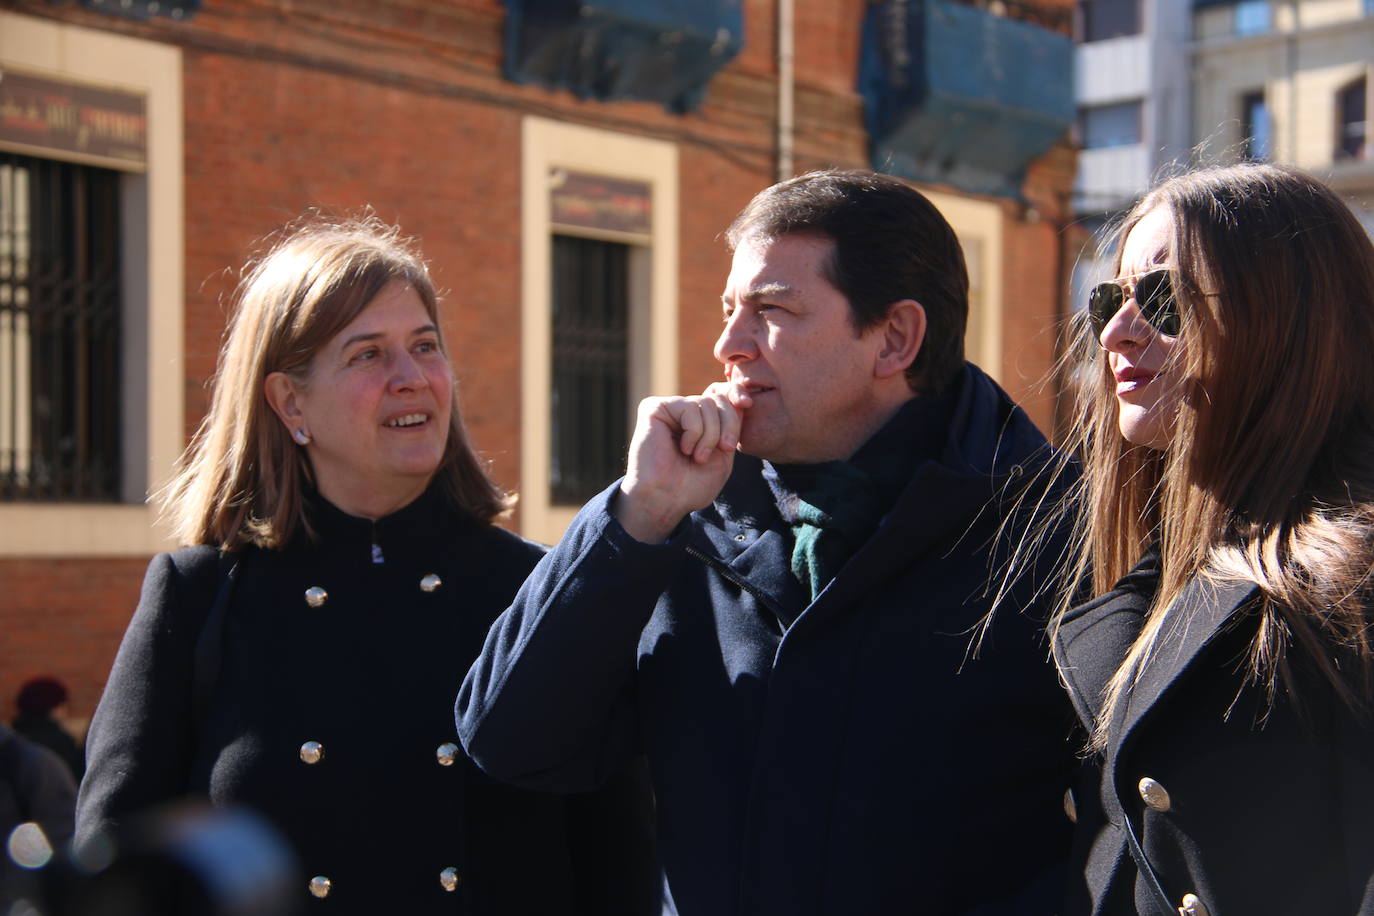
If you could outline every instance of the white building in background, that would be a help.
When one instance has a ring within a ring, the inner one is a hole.
[[[1203,163],[1225,163],[1250,158],[1293,164],[1327,181],[1346,198],[1369,231],[1374,235],[1374,153],[1370,142],[1371,73],[1374,69],[1374,0],[1195,0],[1193,16],[1193,84],[1192,129],[1199,143],[1198,160]]]
[[[1074,189],[1074,210],[1081,226],[1095,234],[1125,210],[1163,174],[1189,160],[1192,138],[1190,118],[1189,45],[1192,24],[1189,0],[1080,0],[1078,6],[1075,84],[1078,141],[1081,147]],[[1088,287],[1111,273],[1107,265],[1097,263],[1095,248],[1090,244],[1077,259],[1071,277],[1072,304],[1077,307],[1084,303]]]
[[[1374,67],[1374,0],[1079,0],[1075,76],[1080,151],[1073,207],[1081,225],[1094,232],[1132,205],[1154,182],[1179,165],[1225,164],[1249,158],[1293,164],[1324,179],[1343,195],[1374,236],[1374,151],[1371,147],[1369,116],[1374,100],[1370,77]],[[1073,305],[1082,306],[1088,288],[1111,273],[1088,246],[1077,261],[1072,278]]]
[[[1130,206],[1168,164],[1187,161],[1192,143],[1188,114],[1190,97],[1188,48],[1191,23],[1189,6],[1179,0],[1083,0],[1079,4],[1079,39],[1075,62],[1075,92],[1078,108],[1078,137],[1082,148],[1075,190],[1075,210],[1083,217],[1114,213]]]

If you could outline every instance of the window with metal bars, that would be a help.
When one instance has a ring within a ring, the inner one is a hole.
[[[118,501],[121,481],[121,285],[119,243],[119,172],[26,156],[0,153],[0,499],[11,501]]]
[[[581,505],[622,474],[629,431],[629,277],[631,246],[566,235],[552,236],[552,365],[550,494],[553,504]]]

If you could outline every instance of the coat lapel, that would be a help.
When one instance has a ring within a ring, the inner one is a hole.
[[[1128,744],[1135,729],[1146,720],[1167,693],[1176,687],[1199,654],[1247,607],[1259,591],[1258,585],[1248,581],[1219,582],[1199,575],[1189,583],[1170,607],[1155,650],[1129,694],[1118,721],[1112,730],[1119,738],[1114,743],[1118,752]]]
[[[785,534],[786,526],[761,475],[762,463],[753,456],[736,455],[734,470],[723,491],[712,506],[696,514],[697,524],[692,526],[691,537],[697,549],[712,563],[728,569],[737,581],[748,583],[749,590],[773,612],[792,620],[805,604],[805,596],[790,567],[790,546]]]
[[[804,618],[809,627],[844,609],[861,606],[860,600],[867,591],[885,586],[889,578],[934,552],[949,553],[961,548],[961,537],[987,538],[987,531],[975,524],[979,513],[994,511],[988,479],[961,476],[931,461],[917,470],[896,509],[885,517],[876,531],[809,607]],[[985,545],[962,545],[964,551]],[[912,596],[914,604],[919,604],[919,596]]]
[[[1151,596],[1129,588],[1119,587],[1068,612],[1061,622],[1053,644],[1055,659],[1081,722],[1090,732],[1097,721],[1106,687],[1140,632]]]

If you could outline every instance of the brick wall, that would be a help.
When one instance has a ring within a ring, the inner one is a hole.
[[[66,683],[71,694],[70,708],[73,718],[87,719],[97,700],[121,636],[134,607],[147,558],[93,560],[12,559],[0,562],[0,685],[0,710],[7,721],[15,715],[14,698],[21,683],[37,675],[55,675]]]

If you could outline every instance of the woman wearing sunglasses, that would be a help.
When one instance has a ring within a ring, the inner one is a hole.
[[[1095,288],[1085,323],[1077,443],[1085,469],[1076,573],[1098,597],[1059,616],[1054,653],[1095,752],[1092,773],[1065,802],[1078,824],[1078,864],[1067,913],[1235,916],[1374,913],[1374,730],[1371,712],[1374,533],[1374,247],[1347,207],[1322,184],[1290,169],[1247,164],[1177,177],[1152,190],[1129,214],[1120,230],[1115,280]]]

